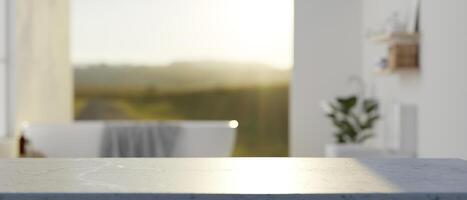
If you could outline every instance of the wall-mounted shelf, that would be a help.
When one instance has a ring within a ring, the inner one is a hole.
[[[378,43],[391,44],[389,45],[396,44],[417,44],[419,43],[420,35],[417,33],[382,33],[384,34],[380,34],[374,35],[369,38],[372,42]]]
[[[376,74],[389,74],[399,70],[417,70],[419,67],[419,45],[420,35],[417,33],[389,33],[387,34],[381,34],[375,35],[370,37],[369,40],[375,43],[384,44],[388,45],[387,67],[383,69],[377,70]]]

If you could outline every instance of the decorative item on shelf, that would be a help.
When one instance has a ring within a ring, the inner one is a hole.
[[[381,62],[377,62],[375,72],[382,74],[386,74],[401,70],[413,70],[419,68],[419,42],[420,38],[419,29],[419,12],[420,0],[414,0],[408,13],[405,13],[406,18],[402,19],[397,11],[393,13],[386,20],[378,29],[369,32],[368,36],[369,40],[375,43],[385,44],[388,45],[387,61],[385,67],[382,67]]]
[[[415,33],[419,32],[419,20],[420,14],[419,16],[420,6],[420,0],[412,0],[412,4],[408,13],[408,17],[407,30],[405,30],[409,33]]]
[[[406,35],[407,31],[407,23],[406,23],[400,19],[399,14],[398,12],[393,12],[391,16],[387,18],[385,22],[374,29],[369,29],[367,36],[371,40],[375,42],[382,43],[387,43],[389,39],[398,37]]]
[[[382,35],[374,37],[370,39],[375,42],[388,44],[387,60],[385,62],[377,62],[376,66],[376,72],[389,73],[393,72],[397,70],[411,70],[418,69],[419,65],[419,35],[415,33],[414,34],[404,33],[392,33],[394,34]],[[381,65],[383,63],[386,65],[383,68]]]
[[[336,127],[337,131],[334,135],[336,140],[334,144],[327,144],[325,151],[327,157],[363,157],[380,156],[384,154],[382,150],[365,146],[362,144],[367,140],[374,136],[373,127],[380,117],[378,110],[378,104],[376,100],[369,98],[359,98],[356,94],[348,97],[338,97],[335,102],[323,102],[322,107],[325,112],[327,117],[331,120],[333,125]]]
[[[418,45],[416,44],[396,44],[389,47],[388,67],[393,69],[396,68],[412,68],[418,66]]]
[[[399,14],[398,12],[394,12],[386,21],[384,27],[384,32],[387,33],[398,33],[405,32],[407,28],[407,24],[402,21],[399,16]]]
[[[387,70],[388,66],[388,59],[386,57],[382,57],[376,60],[378,61],[375,62],[375,66],[377,71],[383,71]]]

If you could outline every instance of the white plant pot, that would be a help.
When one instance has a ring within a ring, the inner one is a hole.
[[[374,157],[383,157],[387,155],[386,151],[381,149],[366,146],[357,144],[327,144],[325,147],[325,156],[328,157],[353,157],[357,158]]]

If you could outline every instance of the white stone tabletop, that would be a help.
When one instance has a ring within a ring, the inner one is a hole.
[[[236,200],[249,199],[290,199],[294,200],[309,199],[427,199],[435,200],[448,199],[467,199],[467,161],[458,159],[361,159],[339,158],[155,158],[149,159],[127,158],[125,159],[10,159],[0,160],[0,200],[15,199],[170,199],[178,200],[205,199],[209,200],[220,199]]]

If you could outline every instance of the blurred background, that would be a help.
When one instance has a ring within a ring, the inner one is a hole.
[[[192,1],[180,0],[171,1],[163,0],[106,0],[102,1],[84,0],[72,0],[70,5],[71,19],[71,51],[74,79],[74,112],[75,120],[211,120],[236,120],[242,125],[238,127],[234,156],[288,156],[288,94],[290,71],[292,65],[293,1],[201,0]]]
[[[466,62],[467,42],[466,3],[461,0],[188,0],[0,0],[0,157],[217,157],[242,156],[383,157],[446,157],[467,158],[467,125],[463,122],[467,117]]]

